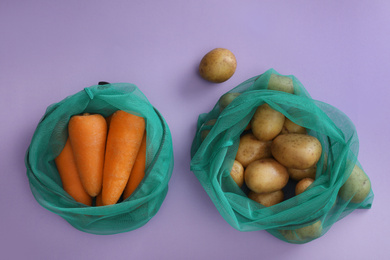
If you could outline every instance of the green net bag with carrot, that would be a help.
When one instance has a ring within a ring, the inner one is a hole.
[[[50,106],[38,124],[26,153],[25,160],[31,191],[40,205],[62,217],[76,228],[82,231],[95,234],[112,234],[134,230],[144,225],[157,213],[165,198],[173,168],[173,157],[172,140],[169,128],[163,117],[136,86],[128,83],[106,83],[89,87]]]
[[[296,77],[282,75],[271,69],[260,75],[249,79],[221,96],[212,111],[199,115],[196,134],[191,147],[191,169],[224,219],[233,227],[241,231],[250,231],[265,230],[284,241],[292,243],[305,243],[322,236],[331,228],[333,224],[356,209],[366,209],[371,207],[374,196],[369,178],[358,160],[359,141],[354,125],[346,115],[331,105],[312,99],[308,92]]]

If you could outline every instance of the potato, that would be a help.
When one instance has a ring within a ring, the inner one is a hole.
[[[277,190],[277,191],[266,193],[258,193],[251,191],[248,194],[248,198],[249,198],[261,204],[266,207],[269,207],[277,204],[283,201],[284,197],[284,192],[281,190]]]
[[[318,221],[310,225],[296,229],[295,231],[299,238],[304,239],[312,239],[321,236],[322,230],[322,224],[321,220],[318,220]]]
[[[230,174],[232,178],[240,188],[243,186],[244,182],[244,168],[241,163],[236,160],[234,160],[232,168]]]
[[[208,127],[207,129],[201,130],[201,140],[203,141],[209,133],[212,127]],[[215,124],[217,120],[216,119],[212,119],[208,121],[203,124],[205,126],[214,126],[214,124]]]
[[[293,94],[294,92],[294,88],[292,79],[288,77],[275,74],[271,74],[268,84],[268,87],[266,87],[270,90],[274,90],[281,91]]]
[[[265,141],[269,141],[275,138],[281,131],[283,127],[285,119],[285,116],[281,113],[273,109],[266,103],[265,103],[257,108],[255,113],[251,121],[252,131],[254,135],[260,140]]]
[[[245,182],[249,189],[254,192],[259,193],[264,193],[273,192],[281,189],[287,185],[289,178],[286,168],[279,163],[275,159],[270,158],[263,159],[257,160],[249,164],[244,173]]]
[[[233,100],[241,94],[242,93],[226,93],[220,97],[219,101],[220,111],[224,110]]]
[[[256,138],[251,132],[246,134],[242,135],[239,142],[239,146],[237,151],[235,159],[241,163],[245,168],[252,162],[264,158],[271,158],[271,151],[270,147],[271,145],[271,141],[261,141]]]
[[[202,141],[206,138],[210,131],[210,129],[205,129],[207,130],[202,130],[201,135],[201,139]]]
[[[315,166],[305,169],[299,169],[287,168],[287,170],[291,179],[298,181],[302,180],[304,178],[310,178],[315,179],[316,175],[316,171],[317,167]]]
[[[286,118],[282,129],[281,132],[281,134],[295,133],[302,134],[307,134],[307,129],[291,121],[290,119]]]
[[[284,237],[286,240],[291,242],[299,240],[297,236],[296,235],[294,230],[278,230]]]
[[[283,165],[288,168],[301,169],[306,169],[314,166],[318,161],[320,157],[322,152],[322,148],[321,144],[317,138],[309,135],[299,134],[292,133],[294,134],[285,134],[277,136],[272,142],[271,147],[271,151],[273,156],[277,161]]]
[[[251,130],[251,123],[249,122],[247,126],[246,126],[244,130],[246,131]]]
[[[339,196],[345,201],[349,201],[349,200],[353,203],[359,203],[363,202],[370,192],[371,188],[371,183],[368,177],[365,173],[359,166],[355,165],[349,177],[340,189],[339,192]]]
[[[237,62],[235,57],[233,53],[229,50],[224,48],[215,48],[206,54],[202,59],[199,65],[199,72],[201,77],[208,81],[216,83],[220,83],[225,81],[232,77],[235,72],[237,66]]]
[[[314,239],[320,237],[322,233],[323,228],[322,227],[322,222],[323,221],[319,220],[318,221],[312,224],[293,230],[279,230],[280,232],[287,240],[292,241],[304,241],[308,239]]]
[[[310,178],[304,178],[298,182],[295,188],[295,194],[298,195],[304,192],[314,181],[314,179]]]

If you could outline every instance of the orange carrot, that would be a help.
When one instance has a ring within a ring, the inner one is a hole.
[[[96,195],[95,206],[103,206],[102,199],[102,193],[99,193],[97,197]]]
[[[145,123],[144,118],[119,110],[114,113],[111,119],[107,140],[104,167],[103,178],[102,199],[103,205],[111,205],[117,203],[124,190],[127,183],[138,153],[143,137],[145,129]]]
[[[92,199],[85,190],[81,182],[80,177],[77,170],[73,154],[72,148],[70,142],[68,138],[64,147],[60,154],[55,158],[55,162],[63,185],[63,189],[72,197],[78,202],[82,203],[91,207],[92,203]]]
[[[111,121],[112,115],[113,114],[110,115],[105,118],[107,123],[108,128],[109,126]]]
[[[101,192],[103,175],[103,169],[107,131],[107,126],[105,118],[101,115],[97,114],[92,114],[84,113],[86,114],[73,116],[70,120],[68,126],[70,143],[72,147],[77,168],[84,188],[90,196],[95,197]]]
[[[127,184],[123,193],[123,199],[125,199],[129,197],[134,191],[138,186],[144,177],[145,176],[146,150],[146,133],[144,133],[144,134],[140,148],[134,165],[132,170]]]

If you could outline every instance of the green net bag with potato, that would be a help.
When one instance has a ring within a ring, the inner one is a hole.
[[[168,190],[168,185],[173,169],[173,152],[171,134],[168,126],[163,117],[156,108],[152,106],[142,92],[134,85],[126,83],[118,83],[110,84],[106,83],[89,87],[48,107],[44,115],[37,126],[25,156],[25,162],[31,190],[35,198],[40,205],[63,218],[76,228],[82,231],[95,234],[113,234],[133,230],[144,225],[157,213],[165,198]],[[144,118],[145,125],[146,140],[145,171],[142,180],[130,196],[125,199],[120,199],[115,205],[97,206],[96,197],[92,205],[88,205],[78,202],[65,191],[54,159],[60,154],[64,147],[68,137],[68,124],[72,116],[83,114],[98,114],[106,118],[119,110]]]
[[[221,96],[217,103],[210,112],[199,115],[196,134],[191,149],[191,169],[196,176],[224,219],[233,227],[241,231],[250,231],[265,230],[282,240],[292,243],[305,243],[324,235],[333,224],[356,209],[370,208],[374,197],[369,178],[358,161],[359,142],[355,127],[348,117],[339,110],[328,104],[313,99],[295,76],[284,76],[271,69],[261,75],[251,78]]]

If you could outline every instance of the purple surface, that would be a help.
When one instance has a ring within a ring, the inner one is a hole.
[[[388,165],[390,78],[390,21],[388,1],[271,1],[77,1],[19,1],[1,0],[0,5],[0,106],[2,117],[0,166],[0,254],[2,259],[148,259],[241,259],[255,257],[266,259],[387,259],[387,235],[390,230],[388,201],[389,174]],[[262,73],[271,67],[283,74],[293,74],[303,83],[313,97],[337,107],[351,118],[355,125],[360,139],[359,160],[370,177],[375,195],[373,207],[368,210],[357,210],[336,224],[321,238],[304,245],[292,245],[279,240],[264,231],[252,232],[240,232],[232,228],[221,216],[189,168],[190,150],[198,115],[211,109],[220,95],[248,78]],[[136,84],[165,118],[172,132],[175,158],[175,165],[168,194],[159,212],[149,223],[137,230],[117,235],[101,236],[84,233],[73,228],[60,217],[41,207],[32,196],[25,172],[24,155],[36,126],[47,106],[102,80],[112,82],[128,82]],[[197,67],[203,54],[216,47],[227,47],[236,55],[238,66],[235,75],[225,83],[215,84],[206,82],[197,75]]]

